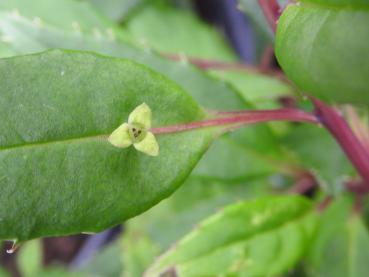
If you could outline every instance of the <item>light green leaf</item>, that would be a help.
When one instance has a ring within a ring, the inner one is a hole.
[[[237,109],[244,107],[244,103],[232,89],[222,82],[209,78],[203,73],[186,63],[179,65],[155,54],[150,49],[140,50],[123,41],[125,33],[118,30],[116,25],[110,22],[111,30],[96,29],[96,24],[104,24],[94,21],[79,32],[74,29],[66,29],[62,26],[68,26],[74,22],[78,23],[82,15],[88,18],[96,18],[96,12],[87,5],[83,11],[79,11],[80,4],[76,5],[75,1],[63,0],[58,1],[59,9],[66,12],[53,14],[50,20],[50,13],[43,7],[55,4],[55,0],[41,0],[33,3],[31,8],[24,10],[30,2],[26,0],[3,0],[4,4],[0,6],[0,34],[7,39],[5,43],[0,41],[0,45],[5,44],[13,49],[12,55],[37,52],[52,48],[62,48],[94,51],[104,54],[131,59],[137,62],[142,63],[156,70],[179,84],[199,102],[208,108]],[[40,17],[43,23],[42,29],[32,21],[36,17]],[[18,10],[17,17],[12,13]],[[84,19],[84,27],[88,20]],[[63,15],[68,12],[68,16]],[[58,24],[54,25],[55,20]]]
[[[283,83],[282,81],[272,77],[266,75],[249,73],[248,72],[226,71],[212,71],[211,75],[215,76],[227,82],[233,86],[239,91],[242,98],[246,101],[253,104],[256,107],[260,109],[266,109],[277,108],[280,106],[277,102],[279,97],[286,96],[290,96],[293,90],[287,83]]]
[[[98,30],[102,35],[107,36],[106,31],[110,29],[115,29],[115,25],[108,20],[107,20],[94,10],[92,5],[88,3],[69,0],[56,1],[44,0],[31,1],[21,0],[5,0],[0,2],[1,17],[9,16],[11,18],[20,20],[23,18],[28,18],[35,27],[42,30],[42,28],[47,26],[73,33],[76,35],[79,33],[87,33],[94,36]],[[12,31],[12,27],[5,22],[1,21],[4,34],[8,31]],[[17,35],[16,33],[12,33],[10,32],[9,35]]]
[[[129,133],[129,125],[126,123],[124,123],[121,125],[115,130],[112,133],[109,137],[108,139],[110,143],[116,147],[123,148],[125,148],[131,145],[132,145],[133,142],[131,137]]]
[[[177,276],[198,276],[231,275],[237,274],[241,276],[266,276],[275,275],[285,272],[293,266],[302,255],[309,239],[314,225],[314,217],[311,213],[311,203],[303,198],[295,196],[289,197],[271,197],[235,204],[227,207],[222,211],[202,222],[197,228],[182,239],[149,268],[145,276],[158,276],[167,272],[175,272]]]
[[[321,187],[330,194],[336,194],[341,193],[344,188],[344,183],[348,177],[356,174],[352,166],[339,146],[325,129],[310,125],[301,125],[295,127],[281,142],[295,158],[296,164],[300,164],[304,168],[311,171],[319,181]]]
[[[157,3],[157,1],[150,1],[147,5],[132,17],[125,26],[133,41],[137,44],[146,47],[151,47],[163,53],[181,53],[190,56],[201,57],[201,58],[231,61],[236,59],[235,55],[225,40],[215,29],[198,19],[194,14],[189,11],[181,9],[176,9],[168,5]]]
[[[129,274],[123,275],[128,277],[135,276],[142,276],[144,272],[154,261],[156,256],[164,252],[168,247],[187,233],[197,224],[208,216],[214,213],[225,205],[238,201],[257,197],[266,194],[270,188],[263,177],[255,180],[242,181],[230,184],[228,183],[196,177],[192,174],[180,188],[170,197],[143,214],[128,221],[125,226],[127,229],[128,234],[123,236],[123,246],[124,268],[134,268],[137,274]],[[152,251],[141,251],[140,244],[136,241],[142,239],[150,249],[155,249],[156,255],[148,253]]]
[[[130,114],[128,118],[128,123],[131,124],[135,124],[147,130],[151,128],[152,113],[150,108],[145,102],[134,109]]]
[[[150,132],[147,132],[146,136],[145,137],[142,141],[134,143],[134,147],[139,151],[151,156],[155,156],[159,155],[159,146],[156,140],[154,135]]]
[[[122,277],[137,277],[141,276],[144,271],[152,262],[159,253],[160,249],[158,245],[153,242],[148,236],[141,232],[134,229],[132,230],[128,227],[124,234],[122,238],[122,250],[121,252],[123,257],[122,262],[123,264]]]
[[[300,89],[309,94],[317,96],[325,100],[341,103],[352,103],[360,105],[369,105],[369,88],[368,84],[369,68],[369,24],[369,2],[360,0],[353,1],[347,0],[336,1],[306,0],[294,4],[290,4],[285,10],[279,20],[276,38],[276,55],[281,66],[287,75]]]
[[[41,271],[42,267],[42,248],[41,241],[39,240],[33,240],[24,244],[19,250],[19,252],[17,258],[17,262],[19,269],[23,276],[29,277],[36,276],[39,271]]]
[[[126,60],[104,57],[88,53],[56,50],[40,54],[0,60],[0,117],[7,120],[0,121],[0,220],[0,239],[16,239],[22,241],[42,236],[62,235],[83,232],[97,232],[119,223],[148,209],[173,192],[183,181],[198,161],[215,136],[215,128],[157,136],[161,151],[159,156],[154,158],[146,156],[132,148],[125,149],[115,148],[107,141],[107,137],[136,106],[146,101],[154,113],[153,126],[161,126],[205,119],[206,114],[180,87],[158,74],[142,66]]]
[[[111,19],[115,21],[120,21],[122,20],[135,10],[142,2],[145,2],[142,0],[89,0],[92,4],[96,6],[104,15]]]
[[[123,269],[121,261],[121,247],[117,241],[113,241],[113,242],[99,250],[87,264],[82,265],[82,267],[78,268],[78,272],[82,273],[89,277],[116,277],[120,276]],[[124,231],[124,236],[126,236],[126,231]],[[130,275],[133,277],[136,275]]]
[[[316,233],[316,237],[311,245],[309,253],[307,257],[306,270],[310,276],[319,277],[359,277],[366,276],[369,262],[369,233],[359,214],[352,214],[353,201],[349,197],[345,196],[332,203],[330,207],[326,210],[322,216]]]

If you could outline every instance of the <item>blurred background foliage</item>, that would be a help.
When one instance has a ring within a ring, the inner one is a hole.
[[[144,0],[34,0],[1,0],[0,5],[0,57],[6,57],[35,52],[51,48],[63,48],[94,51],[102,54],[132,59],[153,68],[178,83],[206,108],[221,110],[256,108],[260,109],[297,106],[307,109],[311,108],[291,84],[282,79],[272,52],[268,54],[274,39],[256,2],[247,0],[236,1]],[[331,194],[339,194],[343,181],[355,174],[339,147],[324,129],[300,124],[271,123],[265,125],[251,126],[225,136],[214,143],[182,187],[169,198],[145,213],[128,221],[124,225],[97,235],[81,235],[62,238],[51,238],[27,242],[14,255],[0,254],[1,263],[0,276],[122,276],[129,277],[140,276],[156,257],[195,226],[200,221],[225,205],[243,199],[250,199],[269,194],[289,191],[306,173],[314,175],[320,187]],[[335,219],[336,210],[348,210],[347,205],[342,204],[332,208],[328,220],[341,223],[339,249],[357,246],[348,240],[353,232],[359,232],[363,242],[368,244],[368,235],[362,222],[358,220],[347,229],[347,215],[338,213],[341,218]],[[336,265],[341,259],[339,250],[329,265],[321,263],[321,258],[327,249],[324,239],[316,238],[322,242],[312,249],[311,262],[324,273],[324,266]],[[240,62],[248,65],[238,70],[227,70],[207,68],[214,61],[221,63]],[[299,268],[288,276],[306,276],[312,273],[302,263]],[[326,230],[318,236],[331,236],[332,230]],[[319,276],[344,276],[339,273]],[[9,248],[9,244],[4,244],[4,249]]]

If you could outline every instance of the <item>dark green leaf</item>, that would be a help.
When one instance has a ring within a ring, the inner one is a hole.
[[[204,221],[192,232],[186,236],[177,244],[160,258],[147,272],[146,276],[158,276],[166,272],[175,272],[179,276],[212,276],[220,274],[228,276],[237,274],[243,276],[267,276],[279,274],[286,271],[294,265],[303,253],[314,226],[315,218],[311,213],[311,203],[303,198],[295,196],[288,197],[273,197],[238,203],[227,207],[222,211]]]
[[[159,136],[160,154],[154,158],[138,152],[133,148],[121,150],[110,145],[104,137],[127,119],[129,113],[138,105],[145,102],[152,108],[154,118],[153,126],[161,126],[204,119],[205,112],[185,93],[177,85],[145,67],[126,60],[104,57],[86,53],[62,51],[54,51],[41,54],[0,60],[0,117],[6,120],[0,121],[0,239],[16,239],[21,241],[41,236],[60,235],[82,232],[96,232],[119,223],[146,210],[170,194],[182,183],[214,138],[214,132],[210,129]]]
[[[276,54],[279,62],[288,77],[304,92],[320,97],[324,99],[341,103],[352,103],[362,105],[369,103],[369,88],[368,84],[369,68],[369,16],[369,2],[364,0],[343,0],[339,1],[305,0],[298,3],[289,5],[283,13],[279,20],[276,39]]]

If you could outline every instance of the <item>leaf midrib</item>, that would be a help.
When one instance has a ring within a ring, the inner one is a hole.
[[[11,145],[9,146],[4,147],[0,147],[0,152],[4,151],[8,151],[16,149],[25,148],[32,148],[43,147],[52,145],[57,144],[61,144],[65,143],[65,144],[77,142],[81,141],[94,140],[99,140],[104,141],[107,139],[108,135],[102,134],[98,135],[86,136],[85,137],[71,138],[56,140],[45,141],[33,142],[22,144]]]

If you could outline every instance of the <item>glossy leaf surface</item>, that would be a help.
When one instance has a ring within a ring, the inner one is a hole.
[[[295,4],[290,4],[283,13],[279,20],[276,38],[276,54],[279,62],[288,77],[302,90],[307,93],[332,102],[345,103],[352,103],[360,105],[369,105],[369,88],[368,84],[369,68],[369,16],[369,2],[360,0],[352,1],[347,0],[337,1],[305,0]]]
[[[157,136],[161,148],[159,156],[154,158],[144,155],[133,148],[125,149],[114,148],[105,137],[124,121],[135,107],[144,102],[153,110],[153,126],[161,126],[204,119],[205,112],[177,85],[145,67],[126,60],[98,56],[88,53],[57,51],[47,53],[0,60],[0,112],[3,119],[0,123],[0,227],[0,238],[24,240],[40,236],[59,235],[83,232],[96,232],[119,223],[144,211],[172,193],[190,172],[214,137],[214,133],[211,129]]]

